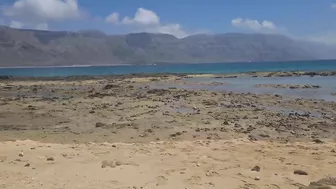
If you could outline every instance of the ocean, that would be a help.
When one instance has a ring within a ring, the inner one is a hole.
[[[0,68],[0,75],[4,76],[14,76],[45,77],[86,76],[113,75],[130,74],[143,73],[147,74],[160,73],[178,73],[197,74],[195,73],[206,74],[236,73],[249,72],[285,71],[325,71],[336,70],[336,60],[324,60],[322,61],[307,61],[285,62],[254,62],[232,63],[211,63],[189,64],[169,64],[147,65],[136,65],[114,66],[95,66],[51,67],[10,68]]]

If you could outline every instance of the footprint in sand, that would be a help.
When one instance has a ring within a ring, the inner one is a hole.
[[[157,176],[159,177],[156,177],[154,181],[149,182],[145,184],[145,186],[140,187],[142,188],[156,188],[158,186],[162,186],[167,184],[168,179],[166,177],[162,176]]]
[[[7,160],[7,157],[5,156],[0,156],[0,162],[3,162]]]
[[[127,165],[138,166],[138,164],[126,162],[122,162],[117,160],[107,161],[109,160],[106,160],[102,161],[102,163],[101,168],[105,168],[109,167],[111,168],[115,168],[122,165]]]
[[[188,184],[197,185],[201,185],[202,177],[200,176],[194,176],[196,175],[193,176],[186,180],[186,181]]]
[[[156,179],[156,186],[161,186],[166,184],[168,180],[168,179],[163,176],[158,176]]]

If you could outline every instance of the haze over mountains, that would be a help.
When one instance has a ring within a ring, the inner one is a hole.
[[[22,30],[1,26],[0,29],[0,66],[6,67],[17,66],[52,66],[75,65],[100,65],[133,64],[168,63],[191,63],[257,61],[283,61],[304,60],[327,59],[335,58],[335,49],[310,43],[296,41],[282,35],[262,34],[253,34],[233,33],[210,35],[195,35],[180,39],[168,34],[137,33],[124,35],[107,35],[98,31],[65,32],[57,31]]]

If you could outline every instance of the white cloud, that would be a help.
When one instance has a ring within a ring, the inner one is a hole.
[[[331,8],[334,9],[336,9],[336,3],[332,3],[334,4],[331,4]]]
[[[78,4],[77,0],[18,0],[12,5],[3,7],[3,12],[5,16],[12,18],[33,22],[50,21],[61,20],[65,20],[77,18],[81,15]]]
[[[153,11],[142,8],[138,8],[137,12],[135,14],[134,18],[126,17],[123,19],[123,23],[126,24],[131,24],[148,25],[157,25],[160,23],[160,19],[157,14]]]
[[[157,33],[161,33],[170,34],[175,36],[179,38],[182,38],[187,36],[191,34],[187,33],[180,24],[174,23],[163,24],[160,22],[160,18],[154,11],[143,8],[138,8],[133,18],[127,16],[122,19],[120,23],[121,24],[135,27],[135,30],[138,32],[142,31],[146,32]],[[110,15],[104,20],[109,23],[115,24],[119,23],[119,14],[115,12]]]
[[[25,25],[21,22],[17,21],[11,21],[10,26],[12,28],[14,28],[19,29],[23,27]]]
[[[119,22],[119,14],[115,12],[106,17],[105,21],[108,23],[115,24]]]
[[[236,27],[251,30],[257,32],[279,32],[284,30],[282,28],[278,28],[273,22],[266,20],[264,20],[260,22],[257,20],[248,19],[236,18],[231,21],[232,25]]]
[[[10,25],[14,27],[19,28],[18,26],[43,30],[48,30],[48,22],[57,21],[62,21],[66,20],[77,19],[84,15],[81,13],[77,0],[16,0],[12,5],[8,5],[0,7],[3,15],[13,22]],[[20,22],[21,24],[16,23]]]
[[[168,24],[166,25],[160,25],[156,27],[152,28],[149,28],[148,31],[149,32],[157,33],[161,33],[173,35],[179,38],[181,38],[185,37],[189,35],[186,31],[185,32],[180,24]]]
[[[48,29],[48,24],[46,23],[39,23],[41,24],[37,24],[35,28],[35,29],[40,30],[48,30],[49,28]]]

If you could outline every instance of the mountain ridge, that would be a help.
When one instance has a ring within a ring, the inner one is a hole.
[[[215,34],[211,35],[207,34],[201,34],[189,36],[180,39],[168,34],[143,33],[132,33],[124,35],[109,35],[97,30],[86,30],[77,32],[67,31],[46,31],[27,29],[15,29],[3,26],[0,29],[0,66],[4,67],[23,66],[54,66],[77,65],[100,65],[133,64],[170,63],[180,62],[187,63],[228,62],[261,61],[285,61],[308,60],[314,60],[320,58],[312,53],[311,49],[305,48],[298,42],[283,35],[269,34],[251,34],[235,33]]]

